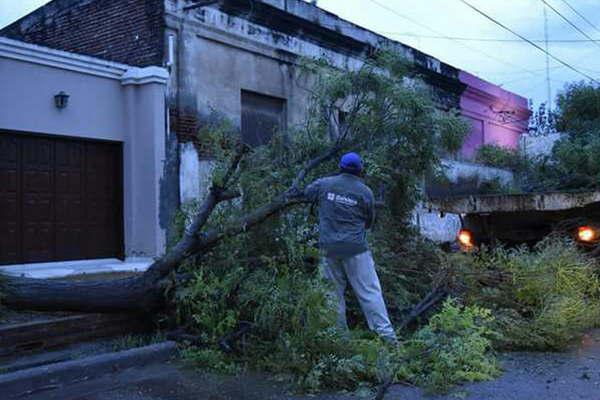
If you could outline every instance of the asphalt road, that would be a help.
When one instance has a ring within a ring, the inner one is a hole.
[[[29,396],[28,400],[177,400],[278,400],[283,399],[306,400],[347,400],[365,397],[354,394],[325,394],[314,396],[298,396],[290,394],[288,385],[274,381],[263,375],[253,374],[231,377],[221,377],[192,370],[175,361],[167,364],[152,364],[114,372],[92,380],[83,380],[58,389],[51,386]],[[417,400],[421,399],[442,400],[450,399],[487,400],[600,400],[600,330],[588,336],[569,353],[509,353],[501,356],[505,373],[499,379],[460,387],[450,394],[443,396],[426,396],[419,389],[402,386],[391,386],[385,399]]]

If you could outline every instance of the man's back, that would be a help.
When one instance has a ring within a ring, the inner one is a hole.
[[[372,225],[374,217],[374,199],[372,191],[358,178],[362,171],[362,160],[357,153],[350,152],[342,155],[339,165],[342,174],[317,180],[306,188],[305,194],[310,200],[319,204],[319,213],[320,247],[328,253],[322,271],[325,278],[334,283],[336,295],[338,299],[338,327],[343,330],[347,330],[345,292],[348,282],[354,291],[367,320],[368,327],[379,334],[385,340],[395,344],[397,339],[386,308],[372,255],[368,248],[365,231]]]
[[[351,256],[367,251],[366,230],[371,226],[374,216],[373,208],[374,200],[372,192],[359,177],[346,173],[341,174],[317,180],[307,188],[306,194],[313,201],[318,202],[319,208],[319,215],[320,247],[332,256],[346,257]]]

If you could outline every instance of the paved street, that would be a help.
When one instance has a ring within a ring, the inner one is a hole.
[[[59,389],[48,385],[46,389],[23,398],[31,400],[199,400],[243,400],[288,399],[346,400],[360,398],[356,395],[342,394],[325,394],[317,396],[300,396],[291,394],[287,385],[267,379],[263,374],[248,374],[237,377],[221,377],[192,370],[176,362],[164,364],[153,364],[117,371],[97,379],[80,381]],[[600,330],[585,338],[579,346],[571,352],[560,354],[536,353],[513,353],[501,356],[506,373],[498,380],[459,387],[454,393],[444,396],[427,397],[418,389],[400,386],[391,387],[385,399],[419,400],[428,398],[437,400],[463,398],[471,400],[532,400],[536,399],[553,400],[600,400]]]

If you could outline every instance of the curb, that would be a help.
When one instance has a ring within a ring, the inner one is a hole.
[[[131,367],[149,363],[167,361],[176,354],[176,343],[171,341],[164,342],[143,347],[112,353],[103,354],[76,360],[66,361],[0,375],[0,390],[3,399],[20,398],[42,391],[57,389],[69,384],[88,380],[103,375]]]

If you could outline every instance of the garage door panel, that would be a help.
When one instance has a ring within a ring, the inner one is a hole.
[[[73,139],[60,139],[0,133],[0,264],[70,260],[89,258],[122,257],[122,215],[120,146],[116,144],[99,143]]]
[[[20,258],[18,243],[19,230],[17,223],[5,223],[0,225],[0,229],[3,233],[3,236],[0,240],[0,264],[19,263]]]
[[[56,239],[56,258],[62,260],[74,260],[86,258],[86,236],[88,233],[81,227],[62,225],[57,226]]]
[[[18,172],[15,166],[15,169],[8,169],[0,171],[0,182],[3,184],[0,188],[0,193],[14,193],[19,189],[17,188],[18,182]]]
[[[10,165],[16,166],[18,161],[18,142],[17,138],[13,135],[8,134],[4,133],[0,133],[0,165],[5,166]]]
[[[64,195],[72,194],[79,195],[83,193],[83,177],[80,171],[57,171],[56,178],[56,190],[58,194],[66,194]]]
[[[28,263],[49,261],[54,259],[54,228],[53,224],[47,223],[26,223],[23,228],[23,262]]]
[[[19,193],[19,147],[18,139],[13,135],[0,133],[0,264],[15,263],[19,261],[20,257],[20,252],[19,239],[21,235],[19,223],[19,206],[20,202]]]

